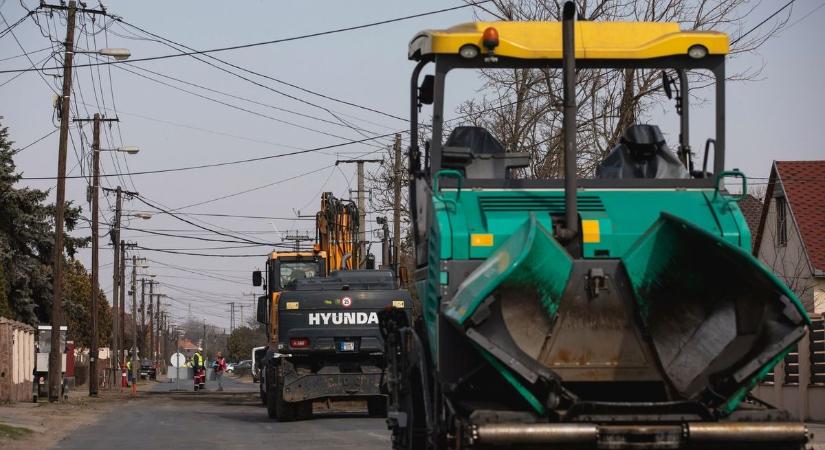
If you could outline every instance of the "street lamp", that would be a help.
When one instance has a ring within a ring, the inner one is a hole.
[[[74,53],[79,54],[94,54],[111,57],[119,61],[127,60],[131,55],[130,50],[123,48],[104,48],[97,50],[74,50],[73,54]]]
[[[127,217],[134,217],[142,219],[147,220],[152,218],[152,214],[143,212],[137,212],[139,213],[126,214]]]
[[[118,152],[125,153],[133,155],[138,153],[141,150],[137,147],[133,146],[124,146],[119,148],[109,149],[96,149],[95,152]]]
[[[128,59],[131,55],[130,50],[123,48],[105,48],[97,51],[97,53],[103,56],[107,56],[112,57],[120,61]]]

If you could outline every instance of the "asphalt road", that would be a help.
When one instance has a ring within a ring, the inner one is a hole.
[[[94,425],[76,430],[59,442],[56,449],[145,449],[165,448],[206,450],[219,449],[387,449],[391,446],[384,419],[369,418],[357,407],[347,412],[317,412],[312,420],[299,422],[281,423],[269,419],[257,396],[257,384],[226,379],[224,383],[225,392],[215,392],[216,384],[209,381],[206,393],[185,392],[174,393],[175,383],[159,383],[143,398],[130,401],[123,407],[103,417]],[[181,381],[181,386],[192,391],[192,384]]]

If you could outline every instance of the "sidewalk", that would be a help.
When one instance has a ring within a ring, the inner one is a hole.
[[[88,397],[88,386],[80,386],[70,392],[68,400],[55,403],[51,403],[42,400],[38,403],[24,402],[0,405],[0,448],[28,450],[51,447],[62,438],[80,427],[97,422],[102,415],[131,399],[143,396],[155,383],[143,381],[137,385],[138,396],[133,397],[129,388],[111,391],[107,389],[100,389],[98,397]]]

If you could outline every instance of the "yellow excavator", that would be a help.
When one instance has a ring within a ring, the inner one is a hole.
[[[262,286],[265,294],[258,299],[257,320],[266,325],[268,344],[256,357],[261,399],[271,417],[282,421],[307,419],[311,416],[312,401],[324,399],[359,398],[367,401],[370,415],[382,416],[386,414],[386,398],[380,390],[384,346],[378,324],[378,313],[389,307],[411,312],[412,302],[407,291],[398,289],[392,270],[358,270],[359,265],[371,269],[370,259],[359,253],[359,210],[353,202],[341,200],[325,192],[321,199],[321,208],[316,217],[316,242],[311,250],[274,251],[267,257],[266,270],[253,272],[253,285]]]

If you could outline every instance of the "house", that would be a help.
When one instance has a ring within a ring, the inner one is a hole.
[[[788,410],[799,418],[807,420],[825,420],[825,161],[775,161],[771,169],[758,226],[753,233],[752,227],[754,255],[769,267],[798,296],[812,320],[812,326],[808,333],[774,370],[764,382],[752,392],[759,398]]]
[[[753,195],[749,194],[745,194],[737,203],[745,218],[747,224],[751,232],[752,244],[756,243],[754,237],[759,225],[763,207],[762,201]],[[755,244],[752,249],[755,253]]]
[[[774,162],[768,182],[760,223],[754,237],[755,256],[767,264],[799,297],[808,311],[818,315],[825,313],[825,160],[819,161],[778,161]]]

